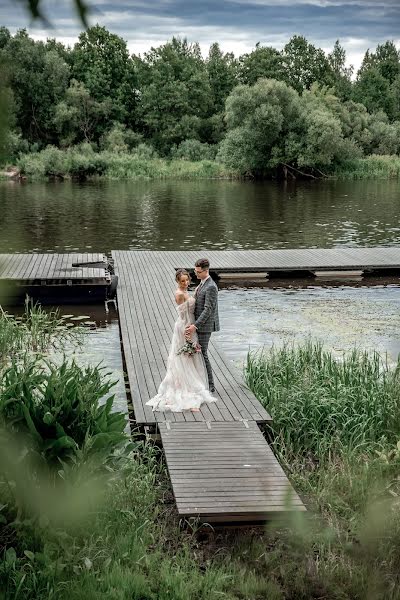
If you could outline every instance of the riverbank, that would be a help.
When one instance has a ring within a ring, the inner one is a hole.
[[[63,150],[53,147],[48,147],[40,152],[22,155],[15,166],[0,173],[0,178],[5,179],[37,181],[73,179],[82,180],[99,178],[113,180],[135,180],[140,181],[170,179],[184,180],[199,179],[238,179],[251,176],[229,168],[214,160],[191,161],[180,159],[169,160],[139,153],[115,153],[107,151],[94,152],[89,145],[85,147],[73,147]],[[373,155],[360,159],[355,159],[336,166],[324,174],[318,175],[317,179],[332,178],[343,180],[376,179],[391,179],[400,177],[400,156]],[[290,171],[292,180],[295,175],[299,179],[316,179],[310,170],[310,175],[294,169]],[[275,179],[272,172],[268,179]]]
[[[246,373],[247,381],[274,418],[273,427],[266,432],[282,464],[309,507],[308,517],[270,524],[266,530],[216,531],[209,529],[202,533],[179,527],[162,452],[151,444],[140,442],[119,478],[107,487],[102,504],[92,509],[83,522],[56,530],[44,527],[33,530],[29,524],[21,524],[0,568],[0,581],[9,598],[19,594],[28,600],[113,598],[117,600],[216,600],[223,597],[229,600],[306,600],[310,598],[396,600],[400,597],[397,558],[399,553],[398,482],[400,424],[398,406],[399,368],[389,372],[376,355],[371,357],[355,352],[342,362],[337,362],[317,344],[307,344],[297,349],[287,349],[249,356]]]
[[[18,161],[17,165],[21,175],[32,181],[37,181],[49,179],[84,179],[103,178],[111,180],[139,180],[174,179],[211,179],[218,178],[223,179],[240,178],[238,173],[213,160],[192,161],[175,159],[169,160],[143,155],[139,153],[114,153],[106,151],[94,152],[90,147],[80,148],[72,147],[65,150],[61,150],[54,147],[49,147],[40,152],[23,155]]]

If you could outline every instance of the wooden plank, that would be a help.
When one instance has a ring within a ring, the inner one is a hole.
[[[304,510],[304,505],[291,486],[286,476],[263,436],[257,425],[253,421],[247,428],[240,422],[220,422],[211,425],[211,429],[200,423],[174,423],[168,428],[163,424],[159,425],[168,470],[179,515],[187,517],[198,517],[206,521],[214,518],[218,521],[231,523],[245,521],[262,520],[294,510]]]

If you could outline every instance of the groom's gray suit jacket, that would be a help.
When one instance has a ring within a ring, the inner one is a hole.
[[[197,290],[195,298],[195,325],[199,332],[204,333],[210,333],[221,330],[220,329],[218,310],[218,290],[217,286],[210,276]]]

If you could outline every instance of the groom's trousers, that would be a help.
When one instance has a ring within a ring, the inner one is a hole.
[[[198,336],[199,343],[201,347],[206,367],[208,377],[209,387],[211,389],[215,388],[214,384],[213,375],[208,355],[208,346],[211,336],[211,332],[197,332]]]

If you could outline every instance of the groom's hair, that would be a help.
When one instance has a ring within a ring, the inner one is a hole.
[[[196,261],[195,264],[196,267],[199,267],[204,270],[208,270],[210,266],[210,263],[208,259],[206,258],[201,258]]]

